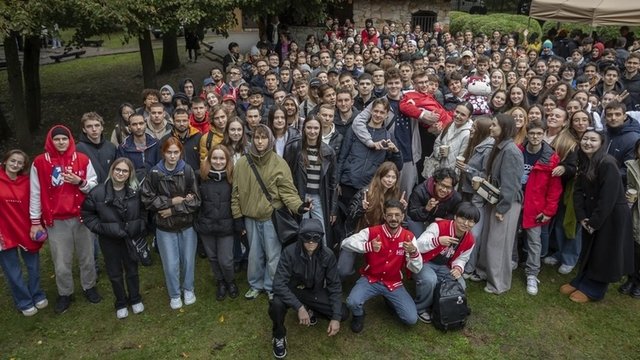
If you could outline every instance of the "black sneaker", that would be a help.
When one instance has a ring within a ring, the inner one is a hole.
[[[224,300],[227,294],[227,288],[224,280],[218,280],[217,285],[216,299],[219,301],[220,301]]]
[[[316,325],[317,323],[317,318],[312,310],[308,310],[309,318],[310,316],[310,321],[309,325],[312,326]]]
[[[92,303],[96,304],[101,302],[102,298],[97,291],[95,287],[86,290],[84,290],[84,294],[87,300]]]
[[[62,314],[67,311],[71,304],[73,300],[71,295],[64,296],[60,295],[57,299],[55,304],[54,311],[56,314]]]
[[[364,315],[358,316],[353,315],[350,327],[353,333],[359,333],[363,330],[364,324]]]
[[[273,338],[272,342],[273,344],[273,354],[275,358],[280,359],[285,358],[287,354],[286,345],[287,347],[287,342],[286,337],[282,337],[284,338]]]
[[[227,284],[227,288],[229,295],[230,298],[233,299],[237,298],[239,294],[239,291],[237,286],[235,282],[233,281],[228,283]]]

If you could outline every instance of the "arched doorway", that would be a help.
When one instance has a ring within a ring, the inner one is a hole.
[[[412,26],[412,30],[417,24],[421,26],[422,31],[427,32],[432,32],[434,23],[437,22],[437,15],[435,12],[431,11],[420,10],[412,14],[411,22]]]

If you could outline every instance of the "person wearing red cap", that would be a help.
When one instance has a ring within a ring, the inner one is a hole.
[[[50,130],[45,141],[45,152],[36,157],[31,168],[30,181],[30,203],[29,208],[31,223],[30,237],[35,239],[38,232],[47,231],[55,273],[58,296],[54,310],[59,315],[68,309],[73,298],[74,286],[72,269],[74,249],[80,269],[80,280],[86,299],[92,303],[99,303],[102,299],[96,289],[96,275],[94,255],[94,246],[89,229],[81,223],[80,208],[86,195],[97,183],[97,175],[88,157],[84,154],[76,151],[76,144],[68,128],[61,125],[55,125]]]

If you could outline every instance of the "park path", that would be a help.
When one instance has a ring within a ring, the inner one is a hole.
[[[212,53],[223,56],[227,53],[227,47],[229,43],[234,41],[238,43],[243,53],[248,52],[253,44],[254,46],[258,39],[258,33],[255,31],[246,31],[242,32],[230,32],[228,38],[209,32],[205,35],[204,42],[213,45]],[[87,46],[80,49],[87,51],[81,58],[120,54],[138,52],[137,39],[132,39],[129,43],[120,48],[94,47]],[[40,65],[46,65],[56,63],[49,56],[61,54],[65,51],[61,48],[57,49],[46,48],[48,49],[41,49],[40,60]],[[154,49],[158,49],[162,48],[162,39],[152,39],[152,44]],[[178,47],[179,51],[184,51],[184,37],[178,38]],[[74,56],[60,60],[63,62],[75,60]],[[0,62],[4,62],[4,50],[0,54]],[[201,46],[201,50],[204,54],[207,49]],[[22,59],[22,52],[20,56]]]

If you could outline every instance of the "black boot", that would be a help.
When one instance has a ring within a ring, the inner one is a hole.
[[[230,298],[234,299],[239,295],[239,291],[235,281],[231,281],[226,283],[227,290]]]
[[[364,314],[360,316],[352,315],[352,320],[350,326],[351,330],[355,333],[359,333],[363,330],[364,324]]]
[[[621,294],[628,295],[631,293],[634,287],[634,284],[632,280],[630,279],[627,280],[627,281],[618,288],[618,290]]]
[[[218,280],[217,285],[216,299],[219,301],[223,301],[227,294],[227,290],[225,282],[222,280]]]

